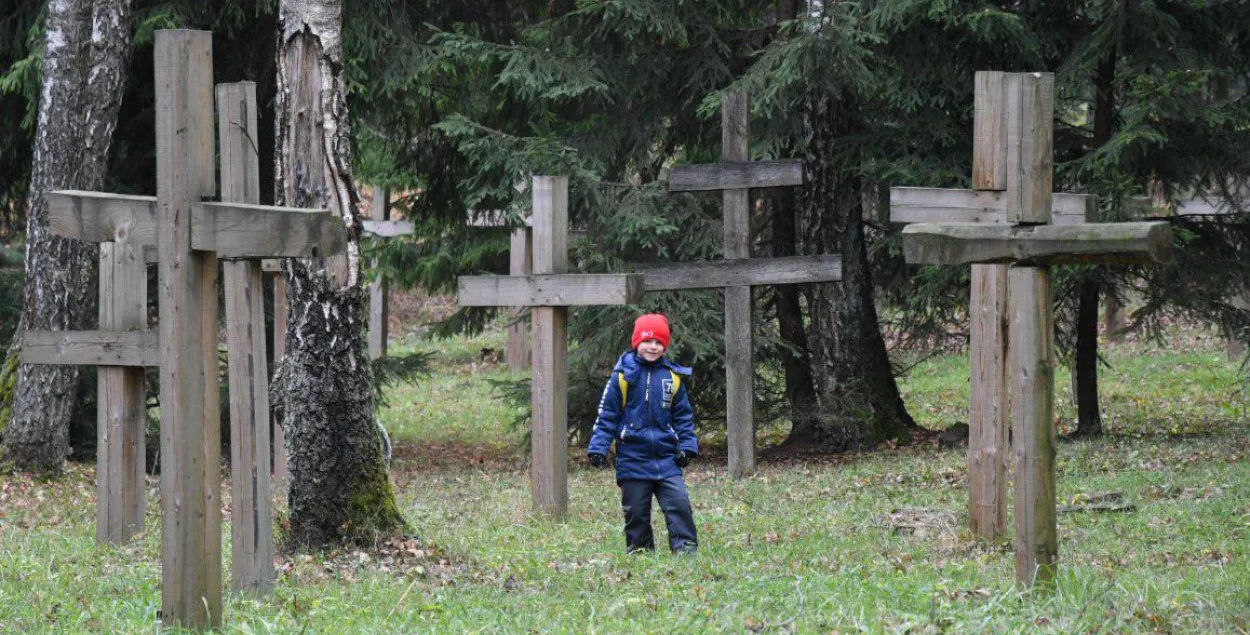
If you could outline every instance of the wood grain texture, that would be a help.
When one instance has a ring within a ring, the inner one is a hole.
[[[909,263],[924,264],[1019,263],[1035,265],[1082,263],[1087,264],[1126,264],[1170,261],[1172,257],[1172,232],[1169,223],[1153,222],[1105,223],[1064,226],[1041,225],[1035,226],[1003,226],[979,224],[912,224],[903,230],[905,260]]]
[[[198,251],[214,251],[222,258],[316,257],[320,255],[341,253],[346,248],[346,230],[341,221],[324,210],[286,208],[261,205],[224,202],[196,202],[191,204],[189,223],[192,249]],[[108,242],[124,238],[133,245],[157,245],[156,200],[152,197],[106,194],[90,192],[58,191],[49,196],[49,221],[51,230],[60,236],[93,242]]]
[[[985,191],[999,191],[1007,189],[1007,151],[1008,137],[1006,129],[1007,116],[1005,99],[1006,73],[999,71],[979,71],[975,73],[974,112],[974,138],[972,182],[974,189]]]
[[[669,192],[700,191],[798,186],[804,184],[803,161],[796,160],[749,161],[745,158],[730,162],[673,166],[668,170],[666,185]]]
[[[142,366],[134,367],[105,366],[97,368],[97,543],[123,544],[144,529],[145,495],[145,467],[146,399],[145,370]],[[158,364],[157,333],[147,331],[147,276],[141,250],[125,242],[101,244],[99,260],[99,327],[110,332],[150,333],[147,341],[136,345],[144,349],[147,365]]]
[[[232,589],[257,596],[269,593],[274,585],[273,513],[271,500],[269,390],[261,263],[255,260],[222,263],[225,302],[231,436],[232,548]],[[257,135],[257,113],[255,83],[246,82],[216,86],[221,164],[221,188],[223,202],[259,203],[259,161],[254,140]]]
[[[1006,529],[1007,474],[1008,458],[1008,405],[1007,366],[1008,346],[1007,265],[973,265],[971,274],[970,329],[970,394],[968,460],[969,472],[969,525],[974,535],[987,539],[998,538]]]
[[[159,366],[160,357],[159,334],[154,331],[143,330],[127,331],[31,331],[22,332],[22,347],[20,360],[24,363],[37,364],[110,366],[134,367]]]
[[[532,372],[532,462],[531,471],[533,504],[536,511],[561,518],[568,512],[567,469],[567,309],[562,307],[536,307],[532,309],[533,333]],[[566,177],[538,176],[533,178],[533,270],[535,275],[567,273],[568,182]]]
[[[389,313],[388,282],[384,276],[376,274],[369,286],[369,312],[368,341],[369,355],[371,359],[378,359],[386,356],[389,333]],[[402,228],[396,228],[390,220],[390,190],[384,187],[375,187],[371,207],[371,214],[374,220],[365,221],[365,231],[380,236],[395,236],[413,233],[412,223],[407,223],[407,230],[402,233],[390,233],[402,231]],[[372,267],[377,268],[376,259]]]
[[[755,471],[753,393],[754,366],[753,359],[753,329],[751,288],[747,286],[725,287],[725,325],[728,463],[730,473],[738,479]],[[745,91],[729,91],[724,94],[722,104],[722,161],[727,162],[749,161],[749,97]],[[737,260],[750,258],[750,222],[749,189],[729,189],[723,191],[724,258]]]
[[[646,291],[718,288],[733,286],[749,286],[795,284],[840,281],[842,273],[842,260],[840,255],[817,255],[748,259],[674,263],[635,264],[635,270],[645,276]]]
[[[156,80],[157,199],[161,222],[157,224],[160,294],[162,513],[162,618],[168,623],[199,630],[220,627],[222,612],[219,479],[218,448],[212,442],[217,423],[209,419],[217,410],[216,354],[207,355],[211,344],[215,352],[217,317],[216,293],[209,285],[215,283],[216,257],[192,253],[191,218],[193,205],[214,194],[214,155],[211,33],[187,31],[157,31],[155,44]]]
[[[379,237],[396,237],[413,234],[415,230],[415,225],[409,221],[373,220],[365,220],[363,223],[363,228],[366,233]]]
[[[1007,192],[954,189],[895,187],[890,189],[890,221],[897,223],[939,223],[944,222],[967,223],[1012,224],[1007,214]],[[1092,195],[1054,193],[1052,197],[1052,224],[1061,225],[1085,224],[1096,221],[1097,197]]]
[[[273,276],[273,356],[276,363],[284,357],[286,349],[286,328],[288,316],[288,308],[285,279],[282,274]],[[273,446],[272,469],[272,484],[274,491],[284,494],[288,485],[288,456],[284,432],[279,420],[271,408],[271,437]]]
[[[517,307],[514,311],[512,320],[507,327],[508,334],[506,356],[506,362],[510,370],[517,372],[522,371],[530,365],[530,341],[528,325],[521,318],[522,307]],[[510,240],[510,255],[509,276],[524,276],[532,274],[532,230],[528,228],[513,229]]]
[[[533,274],[528,276],[463,276],[458,278],[458,305],[465,306],[575,306],[632,304],[641,301],[644,291],[644,276],[640,274]]]
[[[1053,180],[1053,105],[1054,79],[1051,73],[1011,73],[1006,76],[1007,131],[1007,213],[1011,223],[1043,224],[1051,222],[1051,196]]]
[[[1012,267],[1009,272],[1009,301],[1012,320],[1011,347],[1014,353],[1012,415],[1016,489],[1015,496],[1015,553],[1017,582],[1024,586],[1049,583],[1053,580],[1058,549],[1056,519],[1055,480],[1055,434],[1053,421],[1054,380],[1053,319],[1049,271],[1044,268]]]

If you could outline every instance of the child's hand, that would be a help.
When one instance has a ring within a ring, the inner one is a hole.
[[[588,456],[589,462],[592,467],[601,469],[607,467],[607,460],[605,455],[597,453],[589,453]]]
[[[692,454],[688,454],[683,451],[679,455],[676,459],[676,463],[679,468],[686,468],[690,464],[691,460],[698,455]]]

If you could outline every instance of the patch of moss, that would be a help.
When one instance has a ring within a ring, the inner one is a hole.
[[[401,535],[407,532],[409,528],[397,505],[395,495],[384,465],[379,460],[369,464],[359,474],[352,488],[347,522],[344,528],[344,539],[349,542],[360,544],[374,544],[380,537]]]
[[[16,347],[10,347],[4,361],[3,366],[0,370],[0,439],[4,438],[3,434],[11,415],[11,406],[15,391],[18,373],[18,353]]]

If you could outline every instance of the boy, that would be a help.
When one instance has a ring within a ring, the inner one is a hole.
[[[694,416],[683,377],[690,377],[691,369],[674,364],[663,355],[671,342],[667,318],[660,314],[646,314],[636,319],[631,342],[633,347],[619,358],[603,394],[588,451],[589,462],[596,467],[606,467],[609,448],[616,441],[616,478],[621,490],[627,552],[655,549],[651,523],[651,499],[654,494],[665,514],[671,550],[675,553],[693,553],[697,551],[697,539],[690,501],[681,472],[699,452],[694,427]]]

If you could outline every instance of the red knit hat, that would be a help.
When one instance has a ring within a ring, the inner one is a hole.
[[[644,314],[636,319],[634,326],[631,342],[633,348],[637,348],[641,341],[651,339],[659,340],[668,350],[670,342],[670,331],[667,318],[661,314]]]

